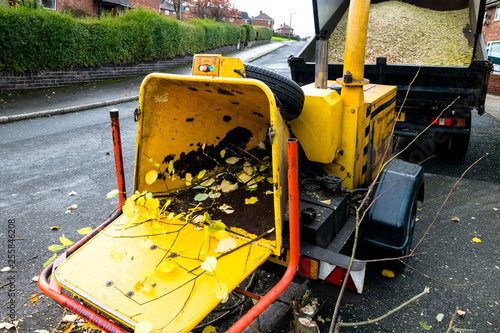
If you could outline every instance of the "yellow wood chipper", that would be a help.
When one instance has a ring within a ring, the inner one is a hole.
[[[192,75],[150,74],[142,83],[138,108],[136,112],[137,134],[133,194],[125,195],[117,113],[112,114],[119,193],[118,209],[104,223],[68,250],[44,270],[39,281],[40,288],[52,298],[106,332],[189,332],[258,267],[284,265],[287,269],[281,281],[231,328],[229,332],[240,332],[284,290],[295,275],[340,284],[346,278],[348,288],[362,293],[366,263],[354,262],[351,272],[346,276],[349,257],[339,252],[349,246],[356,224],[352,211],[366,193],[368,184],[377,179],[377,184],[361,227],[364,241],[394,257],[404,256],[410,249],[416,213],[416,202],[423,194],[423,172],[419,166],[397,160],[386,163],[391,158],[392,136],[396,114],[395,109],[396,87],[372,84],[363,78],[363,64],[369,1],[351,1],[343,77],[334,82],[325,80],[325,48],[318,42],[319,63],[316,83],[301,87],[292,81],[271,71],[218,55],[198,55],[194,57]],[[342,85],[341,93],[331,87],[334,83]]]

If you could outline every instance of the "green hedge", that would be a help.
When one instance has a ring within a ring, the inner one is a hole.
[[[256,35],[256,40],[270,40],[273,35],[273,30],[269,28],[261,26],[254,26],[254,28]]]
[[[49,10],[20,7],[8,8],[0,5],[0,70],[14,72],[37,71],[50,69],[97,66],[107,64],[119,64],[164,59],[180,55],[191,54],[225,45],[236,44],[240,41],[254,40],[257,30],[259,39],[270,39],[272,35],[271,29],[263,30],[259,27],[251,28],[208,20],[195,19],[186,23],[162,16],[153,11],[138,9],[127,11],[122,15],[114,17],[108,15],[97,18],[74,19],[70,14],[63,14]]]

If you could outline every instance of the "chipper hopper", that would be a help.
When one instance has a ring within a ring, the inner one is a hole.
[[[410,249],[416,210],[416,201],[423,189],[423,172],[419,166],[396,160],[390,162],[396,87],[371,84],[363,77],[363,62],[358,60],[360,50],[364,50],[363,28],[367,22],[369,1],[353,1],[352,25],[361,29],[352,29],[347,42],[345,75],[336,82],[342,86],[340,94],[319,70],[319,82],[303,87],[270,71],[217,55],[199,55],[194,57],[192,75],[150,74],[141,85],[139,107],[136,111],[137,133],[133,193],[125,196],[117,114],[112,117],[119,190],[118,208],[110,218],[48,266],[39,280],[39,288],[63,305],[107,332],[189,332],[258,267],[273,269],[284,265],[287,269],[281,281],[228,331],[240,332],[281,293],[296,274],[340,285],[345,280],[348,288],[362,292],[366,263],[355,261],[350,274],[346,275],[350,259],[343,251],[349,248],[356,225],[352,210],[367,193],[366,186],[378,177],[379,183],[370,197],[366,220],[362,224],[363,240],[395,257],[407,254]],[[77,295],[78,302],[68,295]]]

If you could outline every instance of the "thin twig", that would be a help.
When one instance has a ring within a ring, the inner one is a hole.
[[[463,178],[468,171],[481,160],[489,154],[487,153],[481,157],[477,160],[465,170],[458,180],[455,183],[452,188],[449,192],[446,198],[439,209],[434,218],[432,222],[429,226],[424,234],[417,244],[413,249],[411,252],[412,255],[414,251],[415,251],[427,235],[432,227],[433,227],[435,223],[443,208],[448,201],[452,193],[458,184]]]
[[[380,321],[397,312],[406,306],[412,303],[430,292],[428,287],[426,287],[423,292],[422,292],[416,296],[406,302],[391,310],[379,317],[372,320],[360,322],[348,323],[340,322],[336,324],[335,333],[339,333],[340,327],[351,327],[367,325],[374,324]]]

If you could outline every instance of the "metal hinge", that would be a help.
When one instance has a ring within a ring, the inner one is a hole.
[[[134,121],[137,122],[141,113],[141,110],[138,108],[136,108],[134,112]]]

